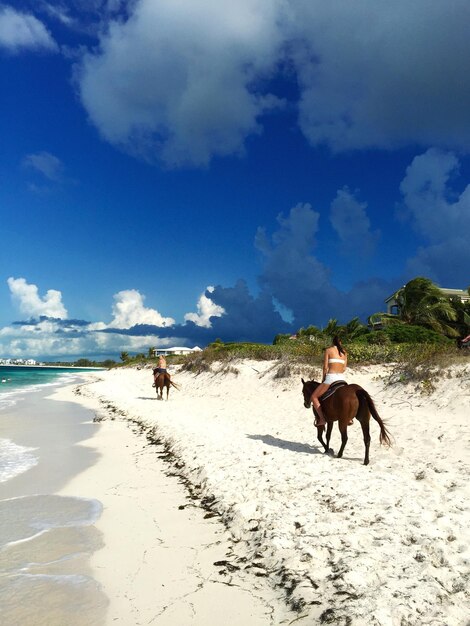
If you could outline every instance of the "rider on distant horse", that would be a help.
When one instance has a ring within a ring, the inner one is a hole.
[[[165,357],[162,355],[160,355],[158,361],[158,365],[157,367],[153,369],[154,381],[156,384],[156,379],[158,378],[159,374],[167,374],[167,365]]]

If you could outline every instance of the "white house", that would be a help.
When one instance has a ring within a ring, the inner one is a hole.
[[[183,347],[157,348],[156,351],[156,355],[186,355],[203,351],[197,346],[193,348]]]

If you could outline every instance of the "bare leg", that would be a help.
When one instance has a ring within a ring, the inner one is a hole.
[[[315,411],[319,418],[319,419],[316,423],[317,426],[326,426],[326,421],[320,404],[319,397],[325,393],[329,386],[329,385],[322,383],[315,389],[311,397],[311,400]]]

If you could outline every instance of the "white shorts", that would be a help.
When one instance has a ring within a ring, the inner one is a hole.
[[[344,380],[344,373],[328,373],[325,378],[323,382],[324,384],[328,384],[329,385],[335,382]]]

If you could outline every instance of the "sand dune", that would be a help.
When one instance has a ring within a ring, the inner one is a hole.
[[[306,367],[278,379],[279,363],[246,361],[233,364],[229,371],[215,364],[212,371],[200,373],[175,372],[173,377],[181,386],[181,391],[171,390],[169,402],[156,401],[150,370],[122,369],[106,372],[100,381],[81,386],[76,399],[85,403],[100,401],[100,415],[138,421],[175,456],[178,468],[211,510],[219,513],[231,536],[227,575],[237,577],[237,571],[251,572],[284,589],[286,600],[298,613],[300,623],[327,623],[355,625],[406,626],[426,624],[456,626],[469,624],[469,497],[470,371],[453,370],[438,382],[436,392],[426,396],[412,385],[385,385],[388,368],[366,367],[348,370],[348,381],[360,384],[370,392],[395,441],[392,449],[379,446],[379,427],[372,422],[371,465],[362,466],[364,449],[361,428],[356,422],[349,430],[349,440],[342,460],[320,453],[311,413],[302,406],[300,376],[312,374]],[[331,444],[338,451],[340,437],[335,427]]]

